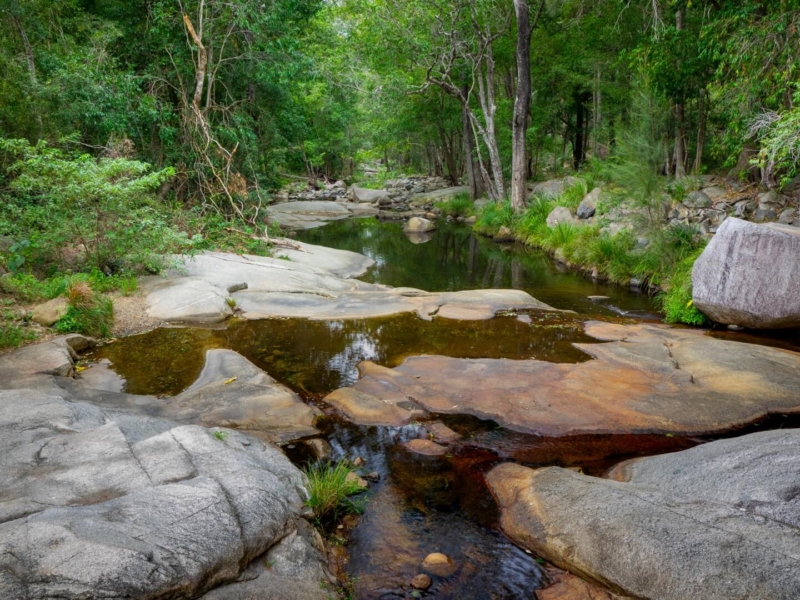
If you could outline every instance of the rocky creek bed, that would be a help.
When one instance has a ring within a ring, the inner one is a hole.
[[[83,597],[99,590],[108,597],[324,598],[333,596],[333,576],[350,582],[356,598],[679,598],[798,598],[800,442],[800,344],[795,336],[717,335],[660,325],[647,298],[564,272],[539,252],[517,251],[478,239],[466,227],[443,226],[423,244],[405,237],[398,224],[342,220],[303,233],[297,246],[272,259],[204,254],[167,278],[145,282],[152,317],[183,323],[97,347],[81,336],[61,338],[0,357],[3,507],[0,523],[0,597]],[[298,465],[319,455],[363,460],[362,476],[373,475],[362,515],[333,532],[327,550],[305,518],[303,476],[278,446]],[[448,555],[447,573],[420,564],[433,551]],[[420,592],[410,582],[423,571],[432,576],[431,587]]]

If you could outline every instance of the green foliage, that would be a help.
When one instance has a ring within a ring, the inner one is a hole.
[[[448,200],[435,203],[435,207],[440,209],[442,215],[456,217],[462,216],[467,217],[474,214],[474,205],[468,194],[461,193]]]
[[[692,282],[691,277],[693,264],[703,250],[699,249],[687,256],[678,263],[673,271],[665,280],[665,291],[658,295],[657,299],[665,315],[665,320],[670,323],[681,323],[698,326],[710,324],[709,319],[694,306],[692,300]]]
[[[304,471],[308,479],[308,489],[309,497],[306,503],[312,510],[318,523],[330,519],[336,521],[341,514],[361,512],[360,504],[348,498],[365,490],[363,489],[354,478],[347,479],[349,475],[354,472],[352,465],[345,461],[341,461],[335,464],[320,462],[309,465]]]
[[[228,431],[220,430],[216,430],[218,431],[214,431],[213,436],[218,440],[223,442],[226,441],[230,434]]]
[[[491,202],[485,205],[481,211],[474,227],[479,232],[489,234],[495,234],[502,227],[511,227],[516,220],[516,216],[511,206],[510,201],[507,200],[499,202]]]
[[[171,169],[151,173],[148,164],[124,159],[96,159],[88,155],[69,155],[42,142],[34,146],[23,140],[0,140],[0,152],[14,158],[6,172],[10,194],[0,212],[0,226],[19,237],[28,236],[26,246],[19,251],[31,267],[48,263],[63,266],[98,269],[108,273],[130,270],[158,271],[161,265],[160,254],[170,251],[189,250],[192,244],[186,235],[171,229],[151,192],[174,174]]]
[[[565,188],[561,195],[555,200],[555,205],[566,207],[573,211],[575,210],[588,192],[589,191],[589,187],[586,181],[581,178],[578,182]]]
[[[67,313],[54,325],[59,333],[80,333],[95,337],[104,338],[110,336],[114,321],[114,312],[113,301],[106,296],[93,291],[86,281],[75,280],[69,283],[64,295],[68,298],[69,306]]]
[[[0,318],[0,350],[18,347],[28,342],[33,341],[36,337],[35,333],[30,328],[23,326],[12,319],[4,316]]]

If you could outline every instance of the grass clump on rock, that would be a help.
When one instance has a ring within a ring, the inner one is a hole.
[[[323,462],[309,464],[304,470],[308,480],[308,489],[309,497],[306,503],[312,510],[318,524],[331,520],[336,521],[340,515],[350,513],[358,513],[362,511],[360,504],[349,497],[366,490],[356,475],[352,465],[345,460],[334,464]]]

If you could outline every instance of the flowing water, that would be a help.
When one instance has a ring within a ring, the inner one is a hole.
[[[356,598],[396,598],[429,597],[448,599],[532,598],[547,578],[541,563],[509,542],[498,531],[496,506],[483,481],[483,473],[502,460],[515,460],[525,464],[573,466],[596,475],[623,458],[686,448],[702,440],[646,436],[586,436],[553,441],[507,431],[496,424],[471,417],[438,416],[464,438],[444,457],[431,458],[409,453],[401,443],[427,435],[424,423],[399,428],[354,426],[341,420],[320,401],[327,393],[357,381],[357,363],[367,359],[392,368],[414,354],[578,362],[590,358],[570,344],[597,342],[583,333],[583,322],[590,319],[630,322],[634,319],[659,320],[650,299],[642,294],[602,284],[564,270],[540,252],[495,244],[472,235],[469,227],[443,226],[424,243],[405,237],[399,224],[369,220],[342,220],[299,235],[302,241],[359,252],[377,261],[363,280],[435,291],[506,287],[521,289],[556,308],[573,310],[576,314],[531,312],[483,321],[422,320],[412,315],[375,319],[322,322],[297,319],[231,322],[218,328],[163,328],[98,348],[91,358],[110,360],[113,369],[124,378],[127,393],[173,395],[187,388],[200,373],[206,350],[225,347],[236,351],[328,413],[323,426],[336,458],[364,458],[366,471],[377,473],[381,480],[362,496],[364,514],[333,531],[331,541],[346,544],[347,553],[338,552],[343,577],[350,580]],[[459,569],[448,578],[436,578],[432,589],[420,593],[408,584],[420,570],[420,561],[430,552],[443,552],[455,561]],[[285,448],[298,464],[307,459],[301,444]],[[793,347],[792,341],[769,339],[768,343]]]

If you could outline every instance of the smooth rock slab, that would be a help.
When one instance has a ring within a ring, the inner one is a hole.
[[[754,328],[779,328],[800,327],[800,228],[777,224],[758,225],[733,218],[727,218],[694,265],[692,276],[694,305],[716,322]]]
[[[595,359],[576,364],[559,364],[536,360],[462,359],[437,356],[415,356],[392,370],[367,361],[358,366],[361,378],[353,387],[360,395],[350,396],[354,404],[367,397],[371,424],[381,420],[381,408],[387,425],[396,423],[396,406],[406,403],[434,413],[467,414],[496,421],[510,430],[552,437],[587,434],[631,434],[638,433],[688,435],[726,431],[776,413],[800,413],[800,354],[768,347],[719,340],[696,331],[647,325],[620,325],[588,321],[586,333],[609,344],[574,344]],[[357,409],[350,405],[346,413],[360,423]]]
[[[286,229],[309,229],[322,226],[331,221],[348,218],[353,214],[343,205],[334,201],[300,201],[271,205],[267,210],[270,219],[276,222]]]
[[[93,405],[32,391],[0,391],[0,467],[3,511],[0,515],[0,598],[193,597],[221,583],[235,579],[246,563],[263,553],[295,528],[295,521],[303,511],[304,477],[278,449],[231,431],[224,442],[199,426],[177,426],[143,439],[129,438],[113,417]]]
[[[296,317],[322,320],[370,318],[409,313],[416,313],[421,319],[430,320],[434,317],[468,320],[482,320],[492,318],[498,311],[535,309],[542,310],[557,310],[518,290],[478,290],[431,293],[409,288],[383,288],[377,286],[371,290],[363,290],[341,293],[266,293],[248,290],[234,294],[237,304],[242,309],[244,318],[253,319]]]
[[[697,597],[706,600],[788,600],[800,597],[800,505],[797,489],[800,473],[800,430],[778,430],[714,442],[682,452],[638,460],[612,473],[625,482],[590,477],[557,467],[535,470],[508,463],[496,467],[486,477],[501,509],[501,525],[506,534],[519,545],[576,574],[633,597],[660,600]]]

